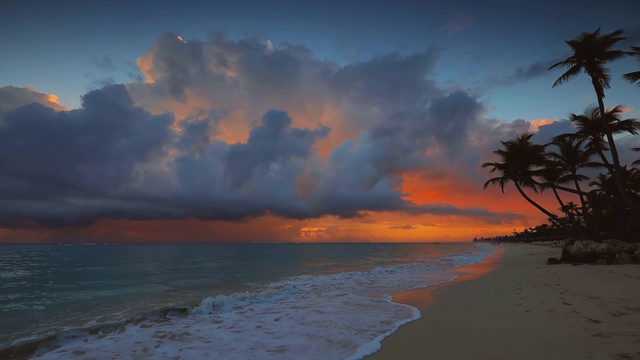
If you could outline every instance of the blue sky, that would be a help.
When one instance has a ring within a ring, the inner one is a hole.
[[[440,52],[434,78],[446,86],[475,89],[478,95],[489,104],[494,116],[510,120],[517,118],[563,117],[570,109],[563,105],[567,97],[578,99],[589,95],[587,87],[569,85],[551,92],[549,85],[559,71],[549,72],[536,81],[521,81],[511,85],[491,85],[492,81],[511,76],[519,68],[526,68],[537,62],[545,63],[568,54],[564,41],[583,31],[591,31],[600,25],[607,32],[623,27],[631,41],[640,39],[640,28],[637,22],[640,4],[633,1],[453,1],[449,2],[433,1],[230,1],[66,1],[58,2],[10,0],[3,2],[0,18],[0,42],[4,50],[0,66],[0,77],[3,85],[33,86],[42,91],[59,95],[62,103],[70,107],[78,107],[82,93],[99,86],[103,81],[126,82],[136,73],[135,62],[163,32],[177,33],[187,39],[207,39],[213,31],[226,32],[230,38],[258,36],[271,40],[276,46],[283,42],[305,44],[319,56],[342,64],[390,52],[410,53],[434,47]],[[632,104],[633,98],[626,95],[632,88],[616,78],[611,94],[625,104]],[[634,65],[632,60],[618,64],[622,73]]]

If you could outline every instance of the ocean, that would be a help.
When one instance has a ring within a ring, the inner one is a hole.
[[[155,245],[0,245],[0,357],[27,357],[41,359],[359,359],[378,350],[382,339],[394,332],[401,325],[419,318],[420,312],[413,307],[392,302],[391,295],[404,291],[451,281],[460,276],[451,269],[480,262],[495,252],[493,247],[471,243],[414,244],[344,243],[315,243],[311,244],[179,244]]]

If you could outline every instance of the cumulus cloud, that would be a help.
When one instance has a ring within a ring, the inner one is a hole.
[[[170,128],[172,117],[168,115],[155,116],[134,105],[123,85],[116,85],[90,92],[84,96],[81,110],[59,111],[34,103],[5,112],[0,127],[0,153],[2,157],[0,164],[0,185],[3,201],[2,212],[8,215],[30,216],[46,210],[48,199],[54,206],[49,210],[51,218],[56,216],[56,207],[60,206],[62,213],[78,204],[78,209],[82,209],[88,203],[110,194],[117,194],[119,189],[128,187],[137,181],[136,165],[165,156],[167,144],[172,135]]]
[[[101,218],[148,220],[196,218],[206,220],[242,220],[267,214],[303,220],[332,214],[341,218],[359,217],[379,211],[473,217],[487,223],[510,222],[520,217],[513,213],[496,213],[483,208],[426,202],[417,204],[403,188],[404,174],[425,172],[429,168],[444,168],[463,177],[478,173],[480,157],[490,152],[503,136],[532,126],[524,120],[507,123],[484,119],[484,105],[465,91],[446,92],[431,77],[438,54],[432,50],[410,55],[390,54],[342,66],[316,57],[303,45],[281,44],[277,46],[257,38],[232,41],[219,34],[206,41],[186,40],[174,34],[163,34],[137,62],[146,79],[123,85],[109,85],[84,95],[81,109],[67,111],[38,104],[17,103],[0,114],[0,220],[31,219],[48,226],[87,224]],[[315,236],[331,236],[337,229],[314,230]],[[9,97],[0,92],[0,105]]]
[[[29,87],[2,86],[4,87],[0,87],[0,115],[5,111],[32,103],[37,103],[56,110],[66,110],[66,108],[58,102],[58,97],[53,94],[46,94],[41,92],[34,88]]]

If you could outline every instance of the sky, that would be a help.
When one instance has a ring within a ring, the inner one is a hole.
[[[25,242],[368,241],[467,241],[475,237],[499,235],[543,223],[546,217],[525,202],[512,187],[482,189],[490,174],[479,165],[495,159],[492,153],[503,142],[529,130],[540,143],[571,129],[565,119],[597,102],[587,75],[551,89],[562,70],[547,70],[550,65],[571,55],[565,40],[600,27],[604,33],[624,28],[627,39],[618,44],[622,50],[640,44],[639,3],[634,1],[305,1],[27,1],[4,0],[0,8],[0,242]],[[606,106],[624,105],[626,118],[640,118],[640,88],[622,80],[622,74],[638,70],[640,63],[631,58],[611,64],[612,83],[605,99]],[[636,137],[620,137],[622,159],[629,162],[636,158],[627,149],[640,146]],[[532,195],[549,209],[557,209],[549,193]]]

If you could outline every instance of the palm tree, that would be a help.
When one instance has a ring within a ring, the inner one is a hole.
[[[624,78],[628,81],[632,83],[637,83],[638,86],[640,86],[640,71],[637,71],[629,73],[623,75]],[[640,60],[640,47],[636,46],[631,46],[632,50],[631,54],[636,57],[639,62]]]
[[[588,139],[565,136],[560,136],[553,139],[552,145],[556,147],[557,151],[550,151],[546,154],[550,160],[561,166],[564,171],[558,179],[558,184],[563,184],[573,182],[579,198],[581,206],[580,213],[584,223],[591,233],[591,237],[597,239],[597,233],[594,227],[595,226],[586,201],[585,194],[581,188],[580,183],[589,179],[587,176],[578,173],[579,170],[586,168],[596,168],[601,166],[601,164],[590,160],[595,152],[593,148],[584,148],[583,143]]]
[[[605,121],[602,121],[602,117],[598,108],[589,105],[581,115],[571,114],[569,120],[576,129],[576,133],[559,135],[552,140],[556,143],[565,139],[570,139],[581,143],[585,142],[585,147],[591,154],[596,153],[599,155],[605,167],[612,173],[613,167],[605,155],[605,152],[609,149],[604,139],[606,131],[605,124],[613,135],[625,133],[636,135],[640,129],[640,122],[636,119],[632,118],[620,120],[620,115],[622,112],[622,107],[618,106],[605,110]]]
[[[637,231],[638,225],[633,216],[629,213],[629,209],[619,205],[612,206],[613,203],[599,200],[608,198],[613,199],[617,194],[617,187],[614,179],[611,175],[605,174],[599,174],[597,178],[588,184],[592,187],[591,193],[598,195],[593,204],[603,228],[611,227],[612,224],[617,224],[617,230],[618,236],[622,239],[628,238],[633,233],[632,229],[635,225]],[[623,166],[622,171],[623,178],[627,186],[628,196],[637,201],[640,197],[640,170]]]
[[[638,159],[632,162],[633,165],[640,165],[640,159]],[[632,148],[633,151],[640,152],[640,147],[636,147],[638,148]]]
[[[560,210],[564,213],[566,217],[573,227],[575,234],[584,233],[581,224],[576,219],[574,215],[576,211],[572,211],[575,206],[570,206],[563,201],[558,192],[558,186],[571,181],[571,179],[565,176],[566,170],[564,164],[558,161],[548,158],[545,162],[544,167],[542,167],[538,173],[538,175],[542,180],[541,189],[551,189],[557,201],[560,206]]]
[[[559,178],[559,183],[564,183],[573,182],[579,196],[582,207],[586,209],[586,201],[582,192],[580,183],[589,179],[586,175],[578,174],[579,170],[585,168],[595,168],[601,165],[590,160],[594,153],[594,149],[584,148],[583,145],[584,139],[565,137],[556,137],[551,144],[557,147],[557,152],[552,151],[548,152],[548,157],[562,166],[564,170],[564,174]]]
[[[532,133],[526,133],[516,137],[516,139],[508,141],[502,141],[503,148],[493,151],[500,158],[501,162],[487,162],[482,164],[482,168],[491,167],[490,173],[498,172],[500,176],[492,178],[485,182],[484,189],[491,185],[498,185],[504,194],[504,188],[508,182],[512,182],[522,197],[532,205],[549,217],[553,222],[559,222],[558,217],[550,212],[530,198],[523,190],[523,187],[533,189],[535,193],[539,191],[539,183],[532,178],[539,175],[545,160],[545,147],[531,142]]]
[[[609,70],[603,65],[627,56],[631,53],[611,48],[622,39],[623,30],[617,30],[609,34],[600,35],[600,27],[591,33],[584,32],[573,39],[566,41],[573,51],[573,55],[566,59],[552,65],[549,69],[564,67],[569,68],[554,82],[553,87],[558,86],[578,76],[583,71],[590,76],[592,84],[596,93],[601,117],[605,118],[605,108],[603,100],[605,96],[604,89],[610,88],[610,82],[611,78]],[[612,133],[606,120],[603,125],[611,154],[613,165],[610,171],[615,177],[617,186],[623,198],[635,207],[627,197],[621,174],[619,157]]]

